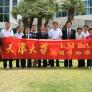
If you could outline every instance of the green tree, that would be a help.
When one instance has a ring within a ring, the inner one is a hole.
[[[83,1],[81,0],[66,0],[62,2],[61,7],[62,10],[67,12],[67,20],[68,18],[67,22],[70,21],[72,21],[74,18],[75,13],[82,14],[84,13],[85,9],[85,5]]]
[[[30,28],[33,22],[34,18],[38,18],[38,24],[37,22],[38,31],[39,29],[39,28],[42,24],[43,17],[44,18],[47,20],[45,24],[46,26],[48,23],[49,19],[53,17],[54,13],[58,10],[58,5],[55,1],[51,0],[24,0],[18,4],[17,7],[14,8],[12,12],[14,16],[15,15],[19,15],[18,14],[22,16],[23,20],[24,27],[30,26]]]

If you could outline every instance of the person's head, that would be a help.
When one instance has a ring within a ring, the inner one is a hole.
[[[16,29],[16,32],[19,33],[23,32],[23,29],[22,28],[18,26]]]
[[[70,22],[67,22],[66,26],[68,27],[66,28],[71,28],[72,24],[72,22],[68,21]]]
[[[86,32],[89,30],[89,26],[88,25],[84,25],[83,27],[83,31]]]
[[[89,35],[92,35],[92,28],[89,28],[88,33],[89,31]]]
[[[30,28],[26,28],[24,32],[26,33],[24,34],[29,34],[30,32]]]
[[[34,25],[32,25],[31,32],[35,32],[36,30],[36,26]]]
[[[46,32],[46,28],[43,24],[40,28],[41,32]]]
[[[82,28],[80,27],[77,28],[77,33],[80,34],[81,34],[82,30]]]
[[[53,22],[53,27],[54,29],[58,28],[58,22]]]
[[[7,30],[10,29],[11,25],[9,22],[6,22],[5,25],[5,27]]]

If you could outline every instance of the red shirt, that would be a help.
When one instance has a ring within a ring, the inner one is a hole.
[[[87,39],[92,39],[92,35],[90,35],[85,38]]]

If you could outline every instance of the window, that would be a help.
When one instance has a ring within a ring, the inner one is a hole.
[[[9,6],[9,1],[11,0],[5,0],[4,6]]]
[[[9,7],[4,7],[4,13],[9,13]]]
[[[17,0],[13,0],[13,8],[16,7],[17,3]],[[14,19],[17,19],[17,15],[16,15],[12,17],[16,18]]]
[[[91,6],[92,8],[92,0],[88,0],[88,6]]]
[[[0,22],[3,22],[3,14],[0,14]]]
[[[10,0],[0,0],[0,22],[8,22],[9,20],[9,6]]]
[[[66,17],[67,15],[68,14],[64,11],[62,11],[62,17]]]
[[[5,22],[9,22],[9,14],[4,14],[4,20]]]
[[[90,14],[92,14],[92,8],[90,8]]]
[[[4,4],[4,0],[0,0],[0,6],[3,6]]]
[[[17,0],[13,0],[13,6],[16,6],[17,4]]]
[[[0,13],[3,13],[3,7],[0,7]]]
[[[61,16],[61,11],[57,13],[56,16],[57,17],[61,17],[62,15]]]

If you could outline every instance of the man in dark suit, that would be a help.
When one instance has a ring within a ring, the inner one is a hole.
[[[62,29],[62,35],[63,33],[62,39],[66,39],[64,40],[69,39],[75,39],[76,37],[76,30],[75,30],[71,28],[72,24],[72,22],[67,22],[66,28]],[[72,60],[64,60],[64,66],[67,67],[69,66],[70,68],[72,65]]]
[[[36,39],[37,31],[36,25],[32,25],[31,31],[30,34],[30,38],[32,39]],[[33,67],[37,67],[36,66],[38,62],[37,60],[33,60]]]
[[[27,28],[25,30],[24,36],[23,34],[22,38],[25,38],[30,39],[31,38],[30,34],[30,30],[31,29]],[[26,67],[26,59],[21,59],[21,67],[24,68]],[[29,68],[33,67],[32,66],[32,64],[31,59],[28,59],[27,66]]]
[[[18,26],[16,29],[16,32],[15,37],[19,39],[21,39],[23,35],[23,29],[22,28]],[[19,68],[20,66],[20,60],[18,59],[16,59],[16,67]]]
[[[40,30],[41,31],[37,33],[37,39],[48,39],[48,33],[45,26],[41,26]],[[43,61],[43,67],[47,67],[47,60],[45,58]],[[41,60],[38,60],[38,67],[41,67]]]

